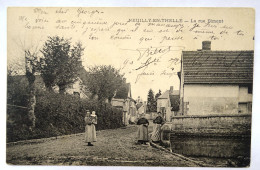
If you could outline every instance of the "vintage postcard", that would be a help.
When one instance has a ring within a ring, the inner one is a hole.
[[[59,7],[8,7],[7,14],[7,129],[6,162],[12,165],[62,165],[95,166],[150,166],[185,167],[250,167],[250,161],[253,82],[255,10],[250,8],[163,8]]]

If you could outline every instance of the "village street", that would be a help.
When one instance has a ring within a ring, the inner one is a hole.
[[[175,156],[171,154],[148,145],[142,145],[136,144],[137,125],[130,125],[123,128],[97,131],[97,137],[98,141],[94,143],[94,146],[87,146],[84,142],[84,133],[62,137],[54,138],[50,140],[34,140],[39,142],[22,143],[13,145],[7,145],[7,163],[11,164],[28,165],[87,165],[91,166],[95,165],[108,166],[106,165],[119,166],[175,166],[179,167],[188,166],[198,166],[198,165]],[[152,131],[152,126],[150,126],[149,131]]]

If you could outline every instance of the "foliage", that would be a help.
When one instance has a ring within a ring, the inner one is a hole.
[[[125,95],[127,98],[127,88],[125,83],[123,79],[123,75],[120,74],[119,71],[112,66],[100,65],[102,66],[97,66],[90,68],[89,67],[89,72],[88,76],[87,87],[94,96],[97,95],[99,100],[103,100],[107,99],[110,101],[117,91],[119,91],[121,97],[125,98]]]
[[[53,92],[47,92],[37,93],[37,104],[35,108],[35,114],[37,118],[34,131],[29,131],[27,126],[22,123],[23,121],[22,119],[23,115],[20,111],[21,109],[12,110],[8,109],[8,117],[7,134],[7,138],[8,142],[14,141],[31,139],[48,137],[78,133],[84,132],[85,126],[84,118],[86,114],[86,110],[95,110],[98,117],[98,123],[96,126],[97,130],[113,128],[118,128],[123,126],[122,121],[122,113],[119,109],[112,108],[110,104],[102,103],[93,100],[93,101],[82,100],[82,99],[69,95],[58,94]]]
[[[30,124],[30,122],[27,115],[28,111],[27,109],[28,101],[29,88],[28,87],[28,82],[25,76],[11,76],[9,73],[7,76],[7,113],[11,113],[9,114],[7,114],[7,125],[9,125],[11,123],[17,123],[11,121],[15,119],[14,118],[19,121],[20,124]],[[19,113],[19,115],[15,115],[15,113]]]
[[[158,98],[161,94],[161,90],[159,88],[159,92],[155,95],[155,100],[157,101]]]
[[[17,105],[25,107],[28,105],[28,95],[29,91],[28,86],[28,82],[25,78],[25,76],[15,76],[7,75],[7,103],[11,105]]]
[[[124,82],[123,81],[121,85],[116,92],[115,98],[124,99],[126,99],[128,96],[129,86]]]
[[[156,112],[157,109],[155,108],[157,108],[156,103],[154,96],[154,93],[152,89],[149,89],[148,93],[147,102],[147,111],[150,112]]]
[[[78,69],[79,70],[80,70],[82,66],[81,61],[81,57],[83,54],[84,48],[83,48],[81,43],[76,43],[76,45],[72,47],[71,48],[71,43],[69,39],[66,39],[62,37],[55,36],[53,37],[48,37],[48,39],[45,43],[42,50],[40,51],[42,52],[44,57],[42,58],[41,63],[41,69],[40,71],[44,81],[47,89],[51,89],[52,86],[57,85],[58,85],[61,93],[64,93],[66,85],[72,83],[77,76]]]

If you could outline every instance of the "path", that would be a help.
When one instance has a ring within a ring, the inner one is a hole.
[[[85,165],[97,165],[106,166],[110,165],[117,166],[173,166],[177,167],[190,166],[198,166],[191,162],[184,160],[169,153],[159,150],[148,145],[140,145],[136,144],[137,125],[130,125],[125,128],[97,131],[97,135],[98,141],[94,143],[94,146],[87,146],[84,142],[84,134],[80,134],[68,136],[61,138],[35,143],[23,144],[19,144],[11,146],[7,146],[7,163],[19,165]],[[151,126],[149,130],[151,132]]]

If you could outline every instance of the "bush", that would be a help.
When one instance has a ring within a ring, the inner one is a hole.
[[[10,142],[21,140],[33,139],[40,138],[50,137],[84,132],[85,126],[84,118],[87,110],[91,111],[95,110],[98,117],[98,123],[96,126],[97,130],[105,129],[118,128],[123,126],[122,119],[122,111],[112,107],[110,104],[105,103],[101,103],[95,100],[84,100],[74,96],[70,95],[64,95],[46,91],[37,94],[37,103],[35,109],[35,113],[36,119],[35,128],[33,131],[29,131],[28,127],[24,123],[23,117],[25,116],[25,109],[8,109],[7,112],[8,117],[7,126],[7,141]]]

